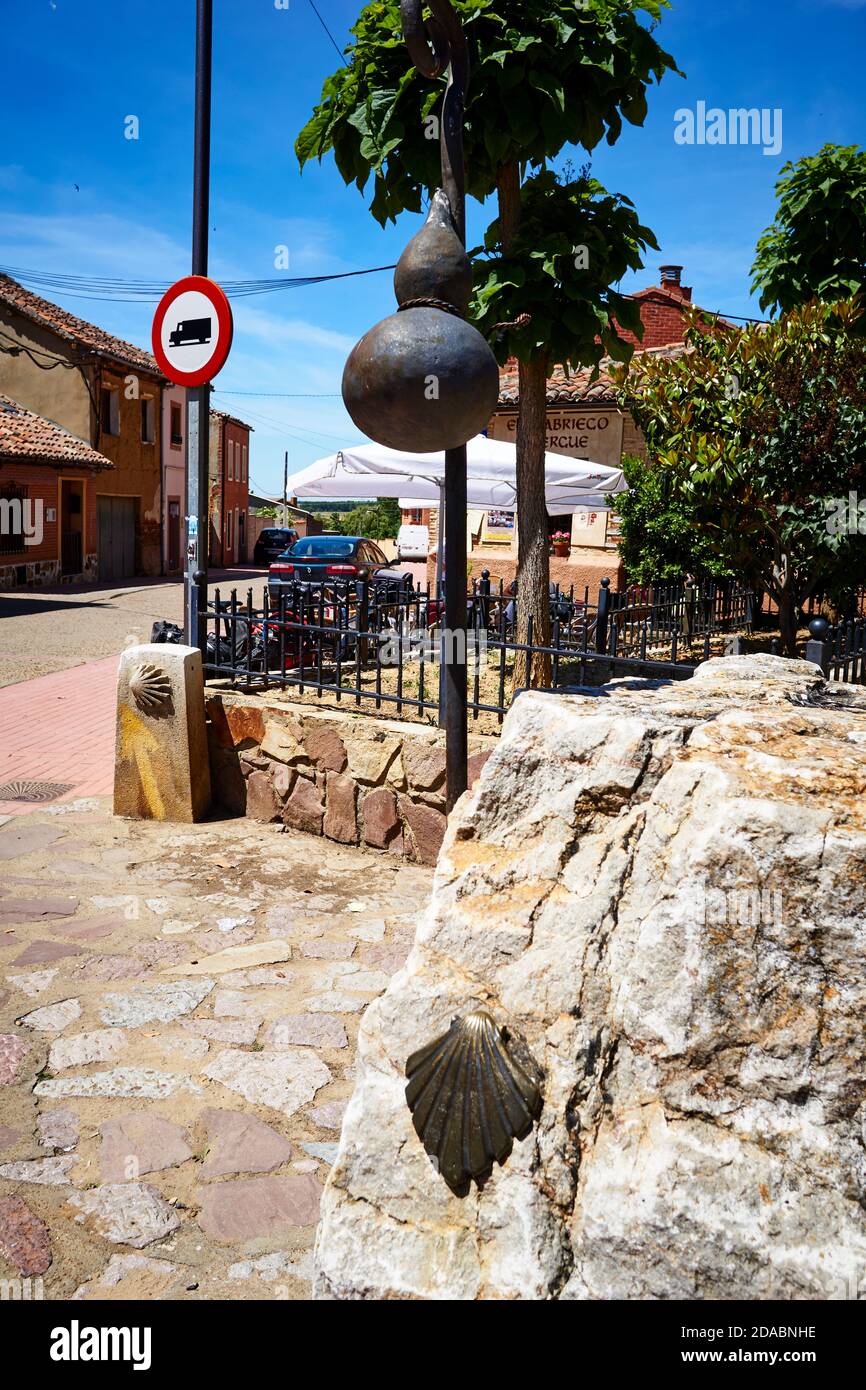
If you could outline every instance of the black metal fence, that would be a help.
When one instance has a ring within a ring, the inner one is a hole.
[[[393,576],[359,577],[355,581],[284,584],[255,608],[251,589],[244,604],[234,590],[225,602],[218,591],[206,611],[208,634],[207,678],[250,688],[284,687],[302,698],[309,694],[435,722],[440,712],[440,673],[459,636],[441,632],[444,607],[439,593],[399,582]],[[606,579],[597,594],[552,586],[550,596],[551,635],[549,646],[537,643],[531,622],[524,643],[516,640],[516,592],[484,573],[467,594],[469,713],[474,722],[487,715],[501,723],[513,697],[513,667],[517,652],[550,659],[551,690],[601,684],[617,675],[640,675],[664,679],[687,678],[713,651],[713,638],[749,629],[755,595],[735,584],[667,585],[614,593]]]
[[[832,625],[825,618],[819,617],[809,624],[811,638],[806,648],[806,659],[820,666],[828,679],[853,684],[866,684],[866,617],[857,617]]]

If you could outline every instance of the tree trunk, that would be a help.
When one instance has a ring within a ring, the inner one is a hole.
[[[516,641],[520,643],[531,641],[533,646],[549,647],[551,634],[549,589],[550,579],[549,554],[549,531],[545,490],[546,415],[548,358],[545,354],[531,362],[519,364],[520,409],[517,430],[517,494],[519,545]],[[530,662],[526,653],[516,652],[514,668],[514,688],[549,686],[551,678],[551,659],[549,655],[535,654]]]
[[[545,491],[544,458],[546,447],[546,387],[548,358],[545,354],[537,360],[519,364],[519,398],[516,447],[517,457],[517,515],[519,542],[516,641],[526,643],[531,634],[533,645],[550,646],[549,563],[549,541]],[[497,180],[498,200],[503,249],[507,256],[512,247],[519,228],[522,208],[519,165],[514,163],[500,167]],[[516,652],[514,667],[514,688],[550,685],[551,661],[550,656],[535,656],[530,663],[526,653]]]
[[[799,604],[792,589],[785,587],[780,592],[777,598],[777,602],[779,610],[779,622],[782,650],[789,657],[797,657],[797,641]]]

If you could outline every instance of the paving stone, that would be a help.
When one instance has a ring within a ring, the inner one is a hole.
[[[216,1184],[198,1189],[197,1196],[201,1204],[199,1226],[209,1237],[222,1243],[266,1239],[283,1241],[302,1228],[317,1223],[322,1189],[317,1180],[309,1175],[291,1175],[237,1180]]]
[[[160,940],[141,941],[132,947],[134,955],[142,960],[146,966],[160,965],[164,967],[173,966],[184,960],[189,955],[189,947],[183,943]]]
[[[239,1094],[250,1103],[265,1105],[289,1117],[313,1098],[318,1090],[332,1079],[328,1067],[310,1051],[288,1051],[251,1053],[228,1051],[222,1053],[204,1068],[203,1075]]]
[[[165,1098],[179,1091],[201,1094],[201,1086],[183,1075],[168,1073],[145,1067],[119,1067],[105,1071],[64,1078],[55,1077],[41,1081],[34,1088],[34,1095],[49,1097],[103,1097],[153,1099]]]
[[[255,1259],[232,1264],[227,1271],[227,1279],[232,1280],[247,1280],[255,1275],[266,1283],[289,1277],[311,1282],[314,1274],[314,1264],[312,1250],[299,1255],[288,1252],[274,1252]],[[318,1166],[313,1164],[313,1170]]]
[[[13,1147],[22,1136],[21,1132],[13,1129],[5,1124],[0,1124],[0,1153],[8,1149]]]
[[[116,1029],[102,1029],[74,1035],[52,1042],[49,1054],[49,1068],[54,1072],[65,1070],[74,1066],[79,1066],[108,1061],[122,1051],[126,1043],[126,1033]]]
[[[29,997],[35,998],[47,988],[58,973],[58,968],[41,971],[32,971],[25,974],[7,975],[8,981]]]
[[[350,929],[350,935],[360,941],[366,943],[379,943],[384,939],[386,928],[385,920],[372,920],[357,927]]]
[[[84,1192],[72,1194],[69,1199],[70,1204],[82,1213],[81,1221],[111,1242],[141,1248],[169,1234],[181,1224],[179,1215],[154,1186],[141,1183],[105,1184]]]
[[[403,967],[411,951],[411,946],[382,944],[370,946],[362,951],[362,958],[364,963],[378,968],[388,975],[394,974]]]
[[[4,829],[0,835],[0,861],[13,859],[45,850],[65,835],[65,831],[58,828],[43,826],[24,827]]]
[[[203,952],[217,952],[225,948],[225,934],[218,930],[196,933],[195,942]],[[251,940],[255,935],[254,927],[239,927],[232,934],[233,944],[239,944]]]
[[[70,1109],[56,1108],[39,1114],[36,1122],[40,1145],[45,1148],[58,1149],[67,1153],[76,1147],[79,1135],[79,1122],[77,1114]]]
[[[387,988],[390,982],[390,977],[387,973],[377,970],[367,970],[358,972],[345,980],[346,988],[355,991],[374,993],[381,993]]]
[[[130,994],[105,994],[106,1006],[99,1013],[104,1023],[114,1026],[138,1027],[151,1022],[168,1022],[194,1011],[214,987],[214,980],[206,978],[195,981],[183,981],[136,986]]]
[[[323,825],[324,836],[341,844],[356,845],[359,841],[356,809],[357,799],[357,788],[354,779],[329,771],[326,775],[326,810]]]
[[[34,1276],[44,1274],[52,1264],[52,1251],[48,1229],[20,1196],[0,1197],[0,1254],[16,1268],[22,1277]]]
[[[335,1163],[338,1154],[339,1148],[338,1143],[302,1143],[300,1147],[309,1154],[326,1163],[331,1166]]]
[[[201,1114],[208,1136],[209,1152],[202,1168],[202,1175],[211,1178],[249,1172],[269,1172],[285,1164],[291,1156],[292,1148],[288,1141],[272,1128],[248,1113],[218,1109],[208,1109]]]
[[[123,1299],[135,1298],[137,1302],[143,1299],[164,1296],[180,1272],[178,1266],[168,1261],[134,1254],[113,1255],[102,1274],[80,1285],[73,1296],[74,1300],[99,1300],[126,1281],[132,1281],[136,1289],[123,1289]]]
[[[302,1013],[284,1016],[274,1021],[267,1034],[268,1046],[279,1049],[295,1045],[314,1047],[342,1049],[348,1046],[348,1037],[341,1019],[331,1015]]]
[[[148,1111],[135,1112],[105,1121],[101,1126],[100,1171],[104,1183],[121,1183],[137,1179],[142,1175],[178,1166],[193,1157],[193,1152],[187,1141],[187,1131],[182,1127]]]
[[[214,1018],[221,1018],[261,1019],[261,1003],[256,997],[245,991],[241,990],[217,989],[214,995],[213,1004]]]
[[[60,1033],[81,1016],[82,1011],[80,1001],[76,998],[69,998],[55,1004],[41,1007],[21,1017],[18,1021],[22,1026],[35,1031],[50,1033]]]
[[[318,1160],[312,1158],[308,1158],[292,1163],[292,1170],[303,1173],[317,1173],[320,1165]]]
[[[307,1112],[312,1119],[319,1127],[339,1132],[342,1127],[343,1119],[349,1100],[341,1100],[328,1102],[312,1108]]]
[[[308,1010],[312,1012],[339,1013],[346,1013],[357,1012],[366,1007],[366,1002],[357,997],[337,991],[330,991],[306,1000]]]
[[[146,974],[148,968],[146,962],[133,956],[125,955],[103,955],[90,957],[77,969],[77,977],[85,981],[104,983],[119,980],[135,979]]]
[[[340,960],[347,960],[352,956],[356,948],[356,942],[324,937],[317,940],[305,941],[301,946],[301,953],[305,956],[317,959]]]
[[[0,1165],[0,1178],[11,1181],[54,1186],[66,1185],[70,1182],[69,1171],[77,1162],[76,1156],[53,1156],[40,1159],[19,1161]]]
[[[78,946],[49,941],[39,940],[30,943],[22,953],[15,959],[14,964],[20,965],[46,963],[82,954],[82,950]]]
[[[256,1041],[257,1034],[263,1020],[259,1018],[238,1020],[188,1020],[182,1025],[204,1038],[218,1042],[242,1045],[250,1045]]]
[[[26,897],[6,896],[0,899],[0,922],[21,922],[26,923],[72,916],[78,910],[79,900],[60,896]]]
[[[92,941],[104,939],[129,925],[122,917],[109,915],[90,919],[61,921],[52,924],[52,933],[78,941]]]
[[[222,976],[221,984],[226,987],[237,989],[241,988],[262,987],[267,988],[285,986],[295,978],[295,972],[285,967],[277,968],[259,968],[246,971],[238,971]]]
[[[15,1080],[21,1063],[29,1051],[29,1045],[13,1034],[0,1034],[0,1084],[12,1084]]]
[[[292,954],[291,946],[285,941],[273,940],[268,942],[227,947],[223,950],[191,964],[171,967],[170,973],[188,975],[218,975],[225,972],[241,970],[250,967],[289,961]]]

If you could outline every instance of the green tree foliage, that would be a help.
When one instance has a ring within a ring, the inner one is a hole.
[[[626,455],[623,459],[623,469],[630,491],[610,499],[620,519],[620,551],[629,581],[645,585],[663,581],[680,581],[690,572],[698,577],[719,578],[732,574],[733,570],[724,553],[723,537],[709,540],[701,529],[698,509],[693,502],[671,487],[669,472],[640,458]]]
[[[669,0],[452,0],[465,26],[471,66],[465,129],[467,192],[481,201],[496,193],[500,215],[485,244],[499,265],[484,265],[476,307],[482,324],[495,322],[501,308],[514,301],[522,312],[538,311],[538,326],[500,341],[499,352],[515,351],[520,361],[520,402],[517,436],[517,483],[520,545],[517,632],[523,640],[531,617],[539,645],[550,644],[548,530],[544,498],[546,369],[558,361],[596,363],[598,354],[590,317],[622,356],[626,355],[611,321],[609,282],[600,288],[601,268],[624,257],[626,267],[634,264],[630,249],[623,257],[624,244],[654,244],[622,199],[572,184],[546,184],[556,225],[548,241],[547,224],[537,210],[546,186],[533,178],[567,146],[578,145],[591,152],[603,139],[615,144],[625,122],[641,126],[647,114],[647,88],[677,66],[657,41],[654,30]],[[403,41],[398,0],[374,0],[364,8],[354,28],[349,62],[326,80],[321,99],[295,145],[301,165],[332,152],[342,176],[363,191],[373,177],[370,211],[383,225],[405,211],[420,211],[425,197],[441,182],[438,121],[447,79],[431,81],[414,69]],[[600,234],[595,243],[600,260],[583,283],[564,279],[559,264],[564,245],[579,246],[593,207]],[[522,654],[514,668],[517,684],[544,684],[549,678],[549,660],[540,657],[527,672]],[[604,246],[603,221],[608,212],[613,220],[614,250]],[[523,214],[531,219],[528,233],[520,240]],[[562,325],[555,311],[561,303],[567,309]],[[628,306],[620,322],[636,322]]]
[[[650,464],[657,469],[669,497],[693,516],[696,530],[719,559],[766,590],[779,605],[782,636],[788,653],[795,654],[798,616],[805,600],[819,588],[839,595],[866,581],[866,549],[857,528],[847,525],[849,495],[866,495],[866,342],[860,332],[862,313],[854,301],[831,305],[809,304],[768,326],[707,331],[708,322],[692,311],[687,332],[688,352],[675,359],[641,355],[619,373],[622,397],[646,435]]]
[[[814,299],[830,303],[855,296],[866,288],[866,152],[858,147],[826,144],[818,154],[785,165],[775,190],[780,202],[774,223],[760,238],[753,270],[753,292],[761,291],[761,309],[785,312]]]
[[[339,513],[331,513],[327,520],[327,529],[345,535],[359,536],[373,540],[395,539],[401,523],[401,515],[399,503],[396,499],[380,499],[376,502],[362,504],[348,511]]]

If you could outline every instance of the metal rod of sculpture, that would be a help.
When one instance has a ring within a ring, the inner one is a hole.
[[[445,511],[440,513],[440,527],[444,524],[447,546],[445,572],[445,627],[448,638],[443,644],[442,682],[446,733],[447,803],[449,813],[468,785],[466,545],[467,490],[467,453],[465,445],[446,451]],[[428,0],[432,18],[424,25],[422,0],[400,0],[404,38],[414,64],[423,75],[434,79],[448,69],[449,76],[440,125],[442,187],[448,199],[457,235],[465,248],[466,241],[465,199],[464,116],[469,77],[468,49],[463,28],[450,0]]]

